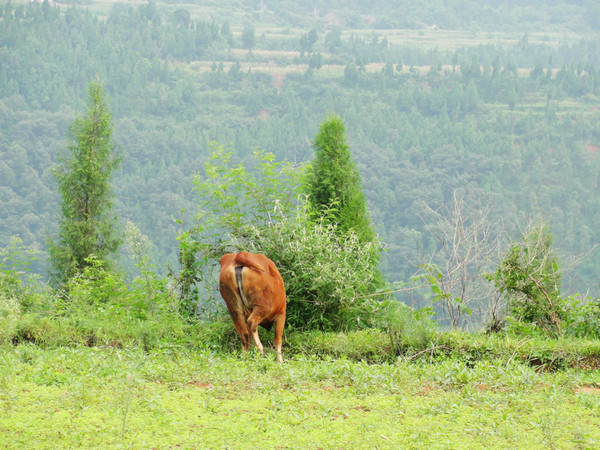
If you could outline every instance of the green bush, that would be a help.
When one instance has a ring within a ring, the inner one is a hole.
[[[436,326],[435,322],[432,318],[433,312],[430,308],[415,311],[403,303],[397,302],[391,302],[386,305],[381,314],[382,324],[387,331],[390,339],[392,352],[397,356],[403,355],[415,351],[421,351],[432,345],[432,343],[436,335]]]
[[[578,294],[564,299],[566,315],[566,331],[568,335],[579,337],[585,337],[593,339],[600,339],[600,299],[590,298],[589,297],[583,298]]]
[[[166,338],[175,341],[184,335],[184,324],[179,316],[177,298],[167,290],[164,281],[157,278],[148,277],[143,281],[137,280],[132,286],[127,284],[120,273],[107,269],[103,262],[89,257],[87,268],[69,280],[61,296],[55,296],[48,292],[39,297],[46,308],[30,309],[28,314],[24,316],[18,328],[17,339],[31,341],[41,344],[54,345],[74,344],[79,345],[109,345],[120,347],[131,345],[138,345],[148,349],[156,346]]]
[[[558,258],[553,248],[553,238],[543,222],[539,221],[531,224],[519,242],[514,244],[506,254],[496,272],[487,276],[495,283],[499,291],[507,297],[508,311],[507,324],[512,331],[521,334],[541,333],[553,337],[560,336],[563,332],[563,327],[566,316],[564,301],[560,298],[561,273],[558,262]]]
[[[288,298],[287,319],[288,326],[294,329],[344,330],[369,327],[374,324],[380,303],[367,295],[373,293],[378,273],[372,270],[372,260],[378,257],[379,248],[375,244],[361,242],[352,231],[343,235],[337,234],[335,225],[321,221],[317,223],[310,222],[306,215],[300,214],[293,220],[283,218],[278,222],[265,227],[252,226],[245,229],[242,237],[234,242],[239,248],[247,251],[266,254],[275,262],[283,277]]]
[[[17,299],[8,295],[4,292],[0,292],[0,344],[11,342],[16,335],[16,334],[21,316],[21,309]]]
[[[20,238],[13,236],[9,245],[0,249],[0,343],[9,343],[17,337],[19,328],[19,323],[22,319],[22,314],[27,311],[36,308],[40,302],[40,294],[33,289],[33,283],[38,280],[28,272],[28,267],[35,258],[36,252],[23,246]]]
[[[262,152],[254,152],[254,170],[248,170],[243,164],[235,164],[231,161],[232,153],[219,146],[205,165],[204,173],[197,176],[194,182],[195,189],[199,197],[199,209],[193,226],[178,236],[180,272],[172,275],[181,299],[180,310],[185,317],[192,318],[213,319],[215,312],[215,304],[222,304],[220,300],[214,300],[215,286],[212,272],[222,254],[236,250],[231,241],[250,223],[260,227],[266,226],[281,215],[288,217],[294,215],[297,205],[297,192],[300,188],[303,170],[288,163],[279,163],[274,160],[274,155]]]
[[[91,345],[90,336],[82,331],[74,321],[52,315],[44,315],[33,313],[24,313],[20,319],[18,325],[13,341],[18,342],[31,342],[41,346]]]
[[[276,163],[272,154],[256,153],[256,169],[250,172],[242,164],[232,165],[231,154],[218,149],[206,165],[204,175],[196,179],[195,184],[200,197],[200,209],[194,228],[180,235],[180,252],[181,272],[176,278],[185,315],[195,315],[204,318],[214,318],[213,296],[216,291],[212,271],[223,253],[242,250],[264,254],[275,262],[283,276],[289,301],[287,313],[287,327],[302,329],[338,330],[364,328],[371,325],[379,303],[366,297],[381,285],[377,268],[381,248],[378,241],[362,242],[352,229],[340,234],[336,225],[323,219],[317,221],[308,213],[305,199],[299,196],[302,172],[288,164]]]

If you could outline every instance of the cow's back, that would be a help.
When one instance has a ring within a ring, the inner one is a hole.
[[[274,263],[264,255],[245,252],[240,252],[236,254],[226,254],[221,259],[221,271],[220,276],[221,292],[226,302],[230,301],[225,296],[224,289],[232,291],[227,297],[235,297],[236,303],[240,303],[247,307],[246,313],[256,307],[262,308],[269,319],[284,312],[286,308],[286,297],[284,284],[280,273]],[[243,267],[241,278],[236,280],[235,267]],[[241,281],[241,288],[240,288],[237,280]]]

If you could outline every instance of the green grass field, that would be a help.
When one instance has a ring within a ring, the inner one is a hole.
[[[472,363],[457,359],[376,364],[346,360],[296,355],[278,366],[270,357],[196,351],[173,347],[146,353],[138,349],[92,348],[41,348],[28,343],[0,348],[0,448],[428,448],[597,448],[600,444],[600,374],[596,371],[567,370],[550,373],[514,361],[484,360]]]

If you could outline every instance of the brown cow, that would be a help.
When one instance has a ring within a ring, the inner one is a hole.
[[[249,350],[250,344],[250,333],[262,356],[263,346],[259,338],[257,328],[260,324],[269,331],[275,322],[274,344],[277,354],[277,361],[282,363],[282,336],[285,323],[286,311],[286,296],[284,284],[281,275],[273,262],[264,255],[245,252],[240,252],[236,254],[225,254],[220,261],[221,268],[219,288],[235,327],[241,339],[243,351]]]

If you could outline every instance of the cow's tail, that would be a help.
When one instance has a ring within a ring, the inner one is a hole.
[[[246,252],[240,252],[236,255],[234,263],[246,267],[262,272],[265,272],[265,270],[262,266],[252,259],[250,254]]]

